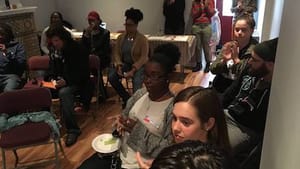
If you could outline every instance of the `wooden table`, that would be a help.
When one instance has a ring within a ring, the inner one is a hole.
[[[159,36],[145,35],[148,39],[149,41],[150,51],[153,52],[155,48],[159,45],[167,43],[172,43],[176,45],[179,48],[181,55],[179,62],[179,63],[181,67],[181,72],[185,71],[184,70],[184,66],[187,66],[191,59],[195,53],[196,45],[196,37],[193,35],[165,35]],[[117,38],[121,33],[110,33],[110,35],[111,43],[114,44]],[[83,32],[75,32],[75,35],[74,33],[76,39],[81,39],[82,33]]]

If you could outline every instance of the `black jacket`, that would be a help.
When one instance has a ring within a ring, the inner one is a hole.
[[[17,42],[10,42],[10,43],[6,45],[6,51],[5,55],[1,50],[0,55],[0,74],[15,74],[19,76],[21,76],[23,73],[26,67],[26,59],[25,50],[23,45]]]
[[[77,86],[81,86],[85,85],[88,81],[89,77],[89,55],[87,49],[78,43],[72,40],[72,41],[65,43],[65,45],[61,51],[62,52],[54,53],[55,51],[54,50],[50,50],[50,58],[49,69],[47,73],[46,80],[55,79],[59,78],[57,77],[62,77],[66,82],[67,86],[75,85]]]
[[[171,4],[168,4],[168,1],[165,0],[163,6],[163,13],[165,17],[165,26],[168,28],[174,29],[185,25],[184,19],[185,1],[186,0],[175,0],[175,2]]]
[[[267,112],[268,108],[270,91],[271,84],[263,80],[252,77],[243,73],[244,75],[239,78],[233,82],[231,86],[223,93],[222,98],[223,106],[228,109],[229,114],[239,123],[257,132],[263,133],[265,126]]]
[[[96,34],[95,35],[91,35],[88,37],[85,36],[85,30],[82,37],[82,43],[88,50],[90,54],[94,54],[98,56],[100,59],[101,69],[105,68],[105,67],[109,66],[109,65],[111,61],[111,56],[110,37],[110,32],[107,30],[100,27],[100,31]]]

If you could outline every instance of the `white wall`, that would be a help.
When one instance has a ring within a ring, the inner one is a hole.
[[[131,7],[138,8],[143,12],[144,16],[144,20],[140,22],[139,29],[141,32],[149,34],[156,34],[163,30],[164,21],[164,17],[162,12],[162,8],[163,0],[90,0],[86,1],[78,0],[11,0],[11,4],[14,1],[19,1],[25,6],[36,6],[38,7],[35,14],[36,21],[36,25],[38,30],[43,30],[43,28],[49,25],[49,21],[50,15],[53,11],[58,11],[62,13],[65,20],[69,21],[75,28],[80,31],[84,29],[87,25],[87,15],[89,11],[94,10],[98,11],[103,21],[107,23],[107,28],[112,32],[124,29],[123,23],[125,18],[124,16],[125,10]],[[186,0],[185,17],[185,21],[188,22],[192,1],[193,0]],[[4,2],[0,1],[0,5],[4,4]]]
[[[20,0],[20,1],[23,5],[24,6],[37,6],[37,8],[35,14],[35,18],[37,30],[42,31],[45,27],[49,25],[50,19],[50,14],[54,11],[56,10],[56,1],[52,0]],[[11,4],[12,2],[12,0],[11,0]]]
[[[76,29],[81,30],[88,24],[86,18],[89,11],[94,10],[98,11],[103,21],[107,23],[107,28],[113,32],[119,30],[123,30],[124,28],[123,24],[125,20],[124,14],[126,9],[132,7],[140,9],[144,15],[144,21],[140,22],[139,29],[141,32],[149,34],[156,34],[163,29],[164,21],[164,17],[162,12],[162,8],[163,0],[91,0],[87,1],[77,0],[56,0],[57,4],[57,9],[63,13],[65,19],[69,21],[73,24]],[[185,9],[186,21],[187,19],[191,5],[191,0],[186,0],[186,11]]]
[[[271,39],[278,36],[280,30],[281,16],[284,3],[284,0],[266,0],[261,0],[260,3],[263,4],[265,8],[264,9],[263,20],[258,24],[262,24],[261,33],[261,39],[264,40],[266,40]],[[264,2],[264,1],[265,1],[265,5]]]
[[[81,0],[58,0],[57,2],[58,10],[62,12],[65,18],[71,22],[77,30],[82,30],[87,24],[86,18],[89,11],[94,10],[98,11],[103,21],[107,23],[107,28],[111,31],[123,30],[124,28],[123,24],[125,20],[124,14],[126,9],[132,7],[140,9],[144,13],[144,18],[142,22],[140,22],[139,29],[142,33],[158,32],[163,22],[162,11],[162,0],[100,0],[89,0],[88,3]]]
[[[299,54],[300,36],[299,29],[300,23],[298,10],[300,5],[300,1],[289,0],[285,0],[284,4],[280,34],[274,75],[273,79],[270,103],[266,127],[261,166],[261,169],[300,169],[300,164],[299,160],[300,152],[300,142],[299,144],[300,136],[299,132],[300,130],[300,106],[299,102],[300,94],[299,86],[300,82],[299,75],[299,65],[300,61]]]

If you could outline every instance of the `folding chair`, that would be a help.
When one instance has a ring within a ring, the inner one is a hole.
[[[28,70],[28,78],[27,82],[24,87],[25,88],[39,87],[42,84],[40,84],[43,79],[43,77],[42,75],[38,75],[38,71],[44,71],[48,70],[49,66],[49,60],[50,60],[49,56],[33,56],[29,57],[27,62]]]
[[[49,124],[43,120],[32,122],[32,119],[7,129],[1,132],[0,144],[0,148],[2,153],[2,165],[3,169],[6,169],[6,160],[5,151],[9,150],[13,151],[16,159],[15,166],[16,168],[19,162],[19,158],[17,153],[17,149],[31,147],[39,145],[48,144],[54,144],[54,153],[55,159],[45,160],[39,160],[39,164],[46,162],[55,162],[56,168],[60,168],[59,154],[58,145],[62,153],[64,156],[64,152],[60,140],[59,136],[54,134],[51,129]],[[0,115],[4,117],[3,115],[8,116],[10,119],[16,116],[20,115],[19,117],[27,115],[34,116],[37,111],[49,111],[52,103],[50,91],[48,89],[39,87],[41,88],[34,88],[24,89],[7,92],[0,94]],[[33,165],[32,161],[29,165]]]

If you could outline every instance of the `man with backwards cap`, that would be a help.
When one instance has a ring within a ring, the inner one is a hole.
[[[101,27],[100,26],[102,22],[102,21],[99,14],[95,11],[91,11],[90,13],[89,11],[88,18],[87,16],[89,26],[84,30],[82,38],[82,42],[85,47],[89,50],[90,54],[91,55],[95,55],[99,57],[100,61],[100,70],[102,70],[107,67],[109,66],[110,62],[111,49],[110,44],[110,33],[108,30]],[[99,85],[101,93],[102,100],[103,98],[104,100],[107,96],[104,86],[103,81],[101,81]],[[102,73],[100,76],[102,77]]]
[[[262,137],[264,132],[270,92],[272,78],[277,46],[278,38],[263,42],[255,46],[252,52],[252,56],[248,62],[248,68],[242,74],[222,95],[223,106],[227,109],[226,116],[227,114],[227,121],[230,143],[233,149],[233,154],[239,161],[243,161],[240,155],[244,153],[249,153],[249,148],[250,150],[260,141],[262,141]]]

